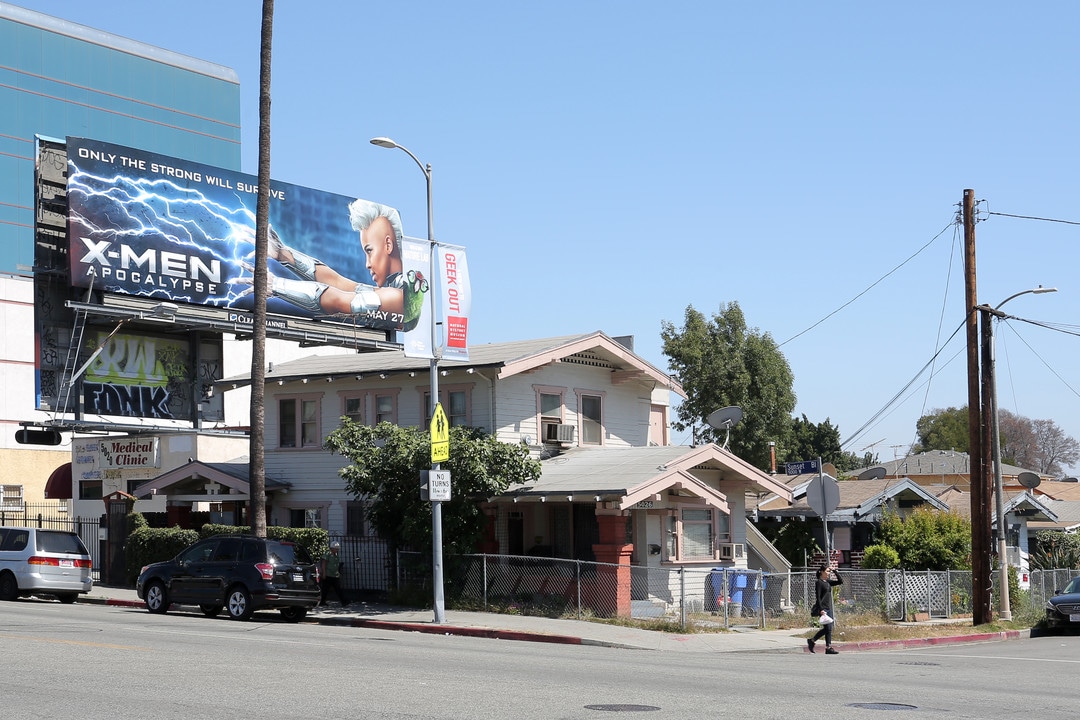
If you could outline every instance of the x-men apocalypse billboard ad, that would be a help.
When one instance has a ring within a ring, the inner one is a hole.
[[[71,282],[73,286],[167,301],[252,311],[257,179],[249,175],[99,141],[69,137],[67,194]],[[425,300],[429,287],[429,243],[405,237],[398,211],[382,204],[273,181],[270,188],[268,259],[268,313],[336,321],[381,330],[403,330],[407,337],[430,335]]]

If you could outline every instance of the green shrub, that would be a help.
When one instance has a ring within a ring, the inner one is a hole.
[[[178,527],[168,528],[160,528],[140,527],[132,532],[125,543],[126,575],[129,583],[134,584],[143,566],[156,562],[170,560],[199,539],[198,533],[193,530],[185,530]]]
[[[271,539],[293,543],[306,549],[313,559],[317,561],[323,557],[329,549],[328,535],[327,531],[321,528],[298,528],[275,526],[267,526],[267,537]],[[206,524],[199,530],[199,537],[204,538],[216,535],[244,535],[251,534],[250,526],[234,526],[210,524]]]
[[[864,557],[860,566],[865,569],[888,569],[900,567],[900,558],[898,552],[890,546],[879,544],[867,546],[864,550]]]

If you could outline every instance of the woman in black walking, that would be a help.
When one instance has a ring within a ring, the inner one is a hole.
[[[837,650],[832,647],[832,633],[835,622],[832,587],[844,584],[839,575],[826,564],[819,567],[815,586],[816,600],[811,610],[813,616],[817,618],[819,622],[827,619],[813,638],[806,639],[810,653],[815,653],[815,643],[824,635],[826,646],[826,654],[838,654]]]

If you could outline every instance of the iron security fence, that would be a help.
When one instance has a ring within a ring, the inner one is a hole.
[[[330,536],[329,541],[340,543],[341,569],[341,583],[344,590],[352,597],[384,597],[392,588],[391,555],[386,541],[377,537]]]

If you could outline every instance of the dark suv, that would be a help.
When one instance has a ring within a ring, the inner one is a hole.
[[[217,616],[224,606],[232,619],[246,620],[257,610],[278,608],[285,619],[298,623],[320,600],[318,567],[304,548],[291,543],[247,536],[216,536],[194,543],[172,560],[144,566],[137,581],[137,593],[151,613],[165,613],[172,603],[198,605],[207,617]]]

